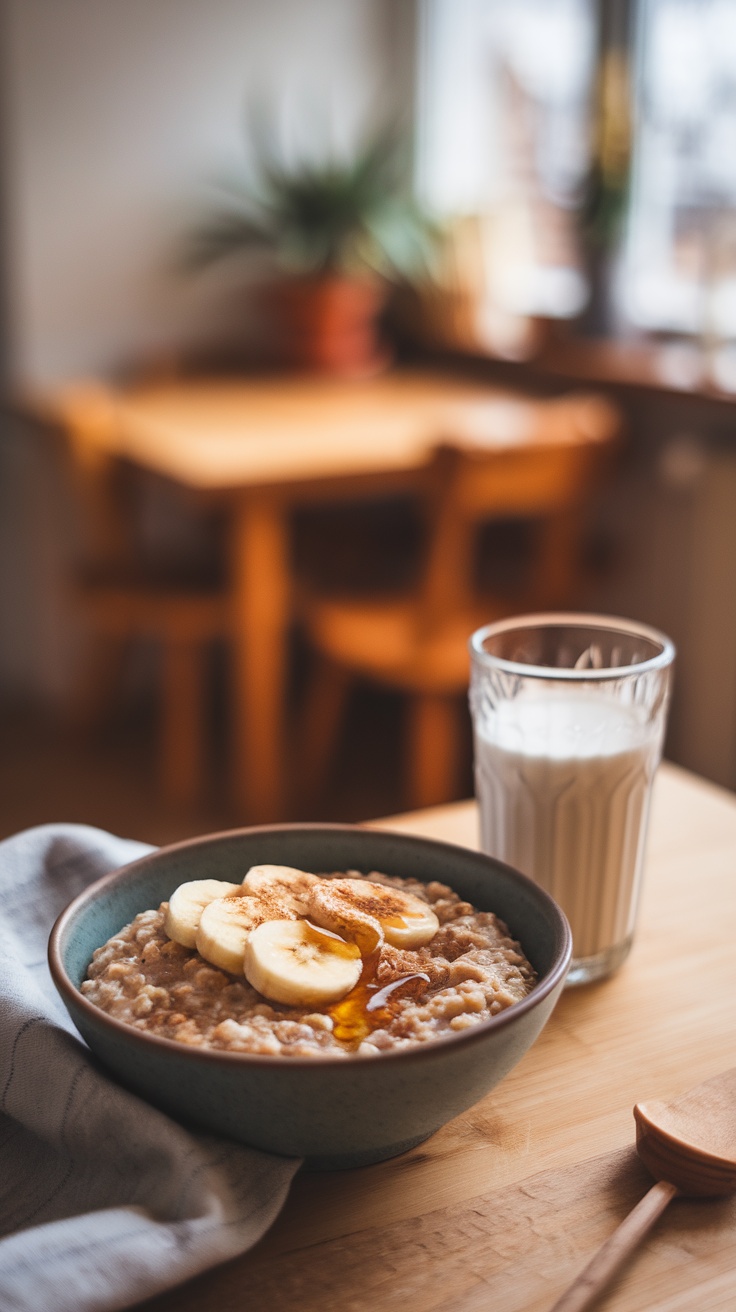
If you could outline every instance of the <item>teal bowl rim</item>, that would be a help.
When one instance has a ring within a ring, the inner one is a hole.
[[[488,1035],[511,1024],[547,997],[566,976],[572,953],[572,935],[566,916],[549,894],[531,879],[514,868],[477,850],[431,838],[367,826],[321,823],[288,823],[224,830],[163,846],[95,881],[74,898],[57,919],[49,937],[48,962],[53,981],[73,1019],[73,1009],[78,1008],[95,1024],[143,1049],[175,1053],[179,1056],[205,1065],[246,1066],[311,1070],[330,1068],[346,1069],[346,1057],[296,1058],[196,1048],[140,1030],[111,1016],[87,1000],[68,977],[62,957],[62,941],[68,926],[84,903],[93,900],[108,888],[126,880],[131,873],[155,862],[160,856],[195,848],[219,840],[295,831],[340,833],[352,836],[363,833],[385,837],[417,849],[430,845],[434,849],[490,862],[527,888],[545,905],[553,925],[557,949],[552,966],[527,996],[496,1015],[467,1030],[441,1037],[428,1043],[380,1053],[377,1057],[356,1058],[362,1064],[428,1059],[446,1049],[478,1043]]]

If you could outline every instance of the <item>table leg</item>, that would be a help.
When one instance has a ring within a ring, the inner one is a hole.
[[[249,823],[272,822],[282,817],[285,790],[284,721],[286,690],[286,645],[290,605],[288,541],[285,505],[277,498],[264,493],[253,493],[238,502],[232,526],[231,561],[234,608],[233,674],[234,699],[233,716],[234,775],[233,780],[234,801]]]

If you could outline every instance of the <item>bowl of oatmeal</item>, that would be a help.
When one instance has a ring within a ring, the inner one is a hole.
[[[563,986],[572,947],[566,919],[549,895],[521,874],[486,855],[429,839],[340,825],[284,825],[228,832],[165,847],[100,880],[76,898],[57,921],[48,946],[52,977],[74,1022],[95,1055],[122,1084],[175,1117],[265,1150],[306,1158],[319,1167],[338,1168],[380,1160],[410,1148],[485,1095],[520,1059],[545,1025]]]

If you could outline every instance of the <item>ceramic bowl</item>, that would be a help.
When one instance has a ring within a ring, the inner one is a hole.
[[[227,832],[163,848],[89,886],[60,916],[50,937],[49,958],[53,978],[73,1021],[95,1055],[122,1084],[176,1118],[271,1152],[308,1158],[313,1165],[330,1169],[364,1164],[393,1156],[419,1143],[486,1094],[516,1065],[542,1030],[562,990],[571,952],[571,936],[565,917],[550,897],[529,879],[492,858],[464,848],[417,837],[350,826],[286,825]],[[181,881],[208,877],[239,883],[250,864],[279,863],[317,872],[350,869],[445,882],[480,909],[494,911],[507,923],[539,975],[538,983],[526,998],[485,1022],[431,1043],[374,1057],[299,1059],[200,1050],[145,1033],[109,1017],[78,992],[94,950],[146,908],[158,907]]]

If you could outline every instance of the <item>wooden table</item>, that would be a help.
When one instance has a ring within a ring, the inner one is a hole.
[[[669,1096],[736,1064],[736,799],[672,766],[663,766],[657,778],[640,925],[632,955],[617,975],[604,983],[566,992],[539,1040],[500,1086],[418,1148],[391,1161],[351,1172],[297,1176],[282,1215],[259,1246],[249,1254],[145,1305],[147,1312],[240,1312],[333,1312],[407,1312],[545,1312],[651,1182],[634,1153],[634,1102]],[[602,1312],[708,1312],[736,1308],[736,1199],[673,1203],[645,1245],[600,1305]],[[476,845],[475,804],[465,803],[381,822],[381,826]]]
[[[487,445],[565,438],[575,442],[602,441],[600,429],[576,422],[581,403],[575,398],[545,404],[462,379],[434,373],[397,372],[364,382],[298,376],[226,381],[181,380],[117,391],[97,384],[67,385],[33,401],[34,408],[65,427],[90,458],[123,458],[189,488],[202,497],[225,501],[230,512],[229,566],[234,654],[233,724],[235,793],[245,821],[282,819],[285,752],[285,636],[292,616],[289,556],[289,519],[292,508],[310,502],[416,486],[418,475],[439,439],[480,436]],[[604,436],[615,436],[615,418]]]

